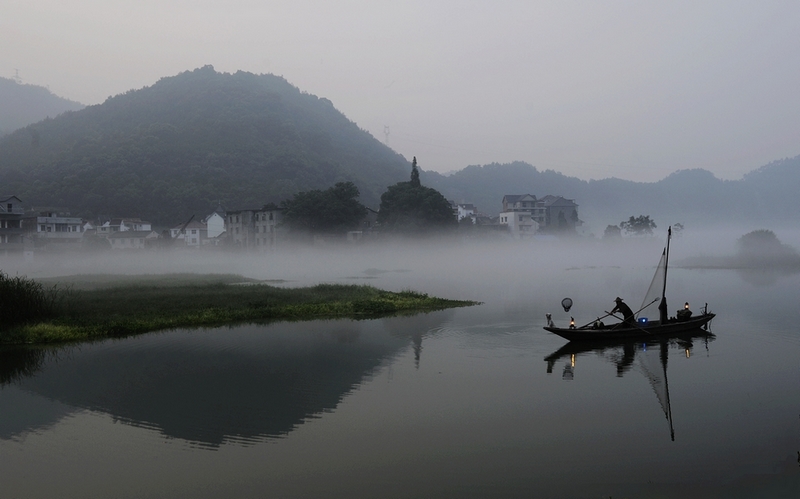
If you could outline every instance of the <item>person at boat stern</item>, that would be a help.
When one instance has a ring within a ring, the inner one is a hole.
[[[612,314],[619,312],[623,315],[624,322],[631,326],[635,326],[635,321],[634,314],[628,305],[618,296],[615,300],[616,304],[614,308],[609,312]]]

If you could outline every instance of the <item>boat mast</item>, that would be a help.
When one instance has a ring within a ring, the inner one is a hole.
[[[667,242],[665,250],[665,257],[664,280],[662,290],[662,296],[661,301],[659,305],[660,319],[661,324],[666,324],[668,318],[666,297],[665,296],[667,280],[668,263],[669,253],[669,248],[671,236],[671,225],[668,229],[668,235]]]

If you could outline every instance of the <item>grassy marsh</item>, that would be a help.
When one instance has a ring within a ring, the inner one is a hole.
[[[180,327],[208,327],[247,322],[264,322],[278,320],[305,320],[325,318],[368,318],[397,313],[419,312],[474,305],[476,302],[442,299],[411,291],[389,292],[365,285],[322,284],[305,288],[283,288],[235,275],[209,275],[174,274],[168,275],[126,276],[88,275],[37,281],[47,292],[53,294],[54,310],[47,316],[8,326],[0,326],[0,343],[47,343],[129,335]]]

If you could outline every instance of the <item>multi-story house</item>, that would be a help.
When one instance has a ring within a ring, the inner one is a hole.
[[[0,196],[0,251],[23,251],[23,235],[24,235],[22,222],[24,213],[24,207],[22,202],[17,196]]]
[[[535,235],[539,228],[539,224],[531,218],[531,213],[527,211],[510,211],[499,214],[499,224],[507,226],[512,236],[516,239],[526,239]]]
[[[528,194],[522,194],[520,195],[505,195],[502,200],[503,212],[525,211],[533,213],[537,199],[534,195]]]
[[[80,217],[71,217],[69,213],[47,210],[28,215],[23,218],[23,228],[25,232],[33,237],[37,239],[37,244],[58,244],[66,246],[77,246],[82,242],[84,234],[83,221]]]
[[[175,242],[183,243],[184,246],[191,247],[199,247],[204,244],[208,238],[208,229],[206,223],[193,220],[188,223],[181,224],[171,228],[170,233],[171,238]]]
[[[226,233],[229,244],[235,248],[246,249],[255,246],[255,216],[256,210],[239,210],[235,211],[230,211],[226,213]]]
[[[573,200],[566,199],[560,196],[547,195],[540,199],[530,194],[521,195],[506,195],[503,199],[503,212],[500,216],[501,224],[504,217],[510,219],[509,213],[529,213],[532,220],[538,224],[538,230],[555,231],[572,230],[584,223],[578,218],[577,205]]]
[[[519,195],[505,195],[502,200],[503,209],[498,218],[499,224],[507,226],[513,237],[517,239],[522,239],[531,237],[538,231],[541,224],[538,220],[537,200],[535,196],[530,194],[521,194]]]
[[[244,249],[256,249],[260,251],[274,250],[278,242],[279,232],[278,228],[282,220],[282,209],[272,205],[266,205],[259,210],[242,210],[227,212],[226,217],[226,231],[228,242],[234,247]]]
[[[537,201],[537,206],[541,211],[539,220],[541,225],[552,231],[573,231],[584,223],[579,219],[577,210],[578,206],[573,200],[566,199],[560,196],[548,195]]]
[[[282,221],[282,210],[274,206],[268,205],[255,212],[254,216],[255,232],[255,246],[257,250],[262,251],[274,250],[277,246],[279,225]]]

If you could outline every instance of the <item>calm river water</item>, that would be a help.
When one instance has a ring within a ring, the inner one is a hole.
[[[17,348],[0,350],[0,496],[6,498],[227,497],[800,497],[800,275],[671,269],[668,295],[672,312],[688,300],[697,312],[705,301],[716,314],[711,335],[658,344],[565,351],[566,341],[542,330],[547,311],[562,325],[570,318],[558,307],[562,297],[571,296],[576,322],[586,322],[613,306],[613,297],[644,294],[652,269],[638,262],[614,262],[611,254],[599,267],[540,263],[537,270],[519,272],[518,258],[482,275],[480,262],[452,264],[406,262],[395,270],[364,267],[329,271],[341,280],[370,277],[369,283],[391,289],[415,289],[449,297],[479,299],[483,305],[420,315],[361,321],[323,321],[166,332],[59,348]]]

